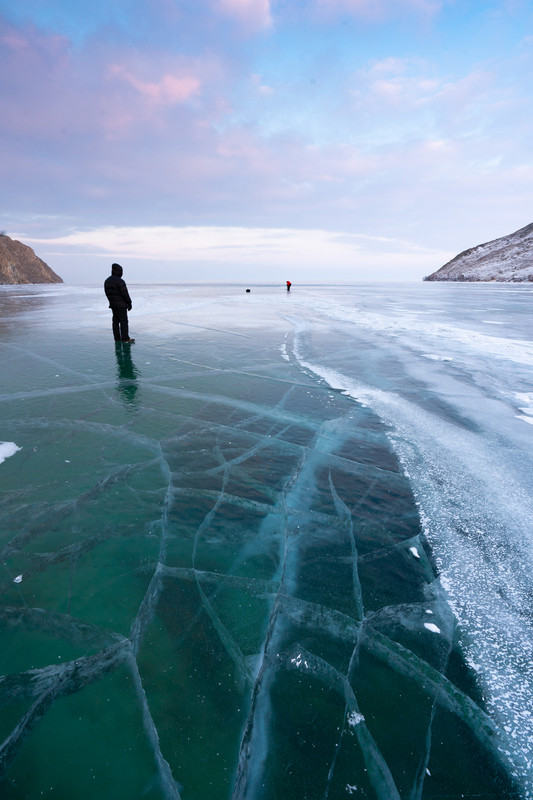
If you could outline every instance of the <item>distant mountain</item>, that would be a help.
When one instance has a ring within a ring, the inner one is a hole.
[[[53,283],[63,283],[62,279],[42,260],[36,255],[32,248],[3,234],[0,234],[0,285],[11,284],[30,284]]]
[[[458,255],[435,272],[423,279],[429,281],[491,281],[516,282],[533,281],[533,223],[509,235],[466,250]]]

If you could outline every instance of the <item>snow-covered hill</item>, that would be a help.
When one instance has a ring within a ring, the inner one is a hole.
[[[428,276],[423,280],[434,281],[492,281],[515,282],[533,281],[533,224],[529,224],[523,228],[509,235],[477,246],[464,251],[451,260],[437,271]]]

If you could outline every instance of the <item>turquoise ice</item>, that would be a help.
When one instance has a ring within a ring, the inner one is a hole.
[[[0,461],[1,632],[0,667],[2,798],[156,798],[266,800],[467,797],[527,798],[533,796],[531,547],[533,402],[532,287],[421,285],[300,288],[209,286],[130,287],[135,306],[130,319],[135,346],[114,346],[105,299],[99,287],[2,287],[0,291]]]

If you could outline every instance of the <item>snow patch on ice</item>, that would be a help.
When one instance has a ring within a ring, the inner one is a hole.
[[[426,347],[428,342],[439,349],[443,347],[455,349],[459,346],[467,351],[503,359],[522,364],[533,365],[533,343],[529,340],[494,336],[471,329],[422,319],[409,313],[394,317],[331,303],[303,298],[303,302],[314,314],[338,321],[354,324],[361,328],[395,337],[400,335],[410,337],[412,344],[424,342]],[[440,361],[449,356],[438,357]],[[432,354],[422,353],[431,358]]]
[[[419,559],[420,559],[420,555],[416,547],[410,547],[409,549],[413,556]]]
[[[531,678],[518,681],[517,676],[524,677],[521,666],[529,656],[531,640],[521,617],[501,605],[497,587],[502,585],[518,607],[526,607],[531,574],[530,521],[533,505],[523,486],[508,473],[503,484],[500,478],[506,461],[494,456],[487,443],[476,434],[460,430],[397,393],[361,382],[358,378],[306,358],[298,325],[292,351],[303,369],[312,372],[334,388],[373,410],[389,428],[389,440],[413,486],[424,534],[433,547],[437,571],[450,608],[461,626],[472,637],[467,649],[481,667],[478,677],[485,693],[490,714],[502,731],[504,723],[512,728],[511,738],[520,741],[520,747],[508,755],[513,769],[529,790],[532,786],[525,763],[533,738],[533,716],[525,721],[515,713],[531,694]],[[528,363],[533,354],[531,343],[484,337],[472,331],[472,340],[488,355],[499,356],[515,362]],[[508,535],[506,527],[508,519],[513,519],[514,536],[512,548],[513,558],[501,558]],[[533,421],[533,395],[518,399],[526,402]],[[442,634],[437,624],[423,623],[430,632]],[[483,636],[474,635],[483,629]]]
[[[287,361],[289,361],[289,357],[287,353],[287,334],[286,334],[283,342],[280,346],[280,351],[283,359]]]
[[[348,724],[352,727],[363,722],[365,718],[362,714],[355,711],[352,711],[348,714],[347,719]]]
[[[302,655],[298,654],[296,657],[291,659],[291,663],[295,665],[298,668],[303,664],[305,668],[309,668],[308,661],[304,659]]]
[[[18,451],[22,449],[13,442],[0,442],[0,464],[4,462],[6,458],[14,455]]]

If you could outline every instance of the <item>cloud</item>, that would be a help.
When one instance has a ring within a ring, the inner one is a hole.
[[[270,86],[264,84],[260,75],[255,73],[251,75],[251,82],[256,92],[260,95],[268,96],[274,94],[275,90]]]
[[[323,0],[316,0],[317,9],[324,15],[330,16],[342,13],[369,20],[379,22],[393,18],[401,18],[407,14],[426,17],[435,15],[442,7],[444,0]]]
[[[455,242],[458,250],[493,235],[521,226],[510,219],[531,206],[531,190],[522,178],[531,162],[531,120],[528,79],[531,56],[522,32],[506,62],[499,51],[462,61],[460,48],[469,49],[476,20],[447,48],[433,51],[431,41],[441,43],[452,28],[425,29],[430,41],[421,46],[414,19],[439,10],[439,3],[410,0],[330,0],[326,5],[337,17],[317,25],[312,13],[321,1],[207,0],[201,14],[194,0],[158,0],[137,10],[142,16],[128,19],[110,10],[104,26],[75,41],[32,25],[3,25],[0,34],[0,148],[10,156],[3,159],[4,213],[23,220],[69,214],[68,226],[202,226],[202,229],[341,230],[438,243],[439,248]],[[366,25],[339,25],[339,16],[371,14],[371,5],[381,16],[369,39]],[[193,261],[209,239],[202,234],[188,250]],[[396,36],[390,20],[396,12],[405,16]],[[233,241],[219,247],[233,254],[252,250],[236,248]],[[348,249],[336,250],[328,239],[331,255],[343,260]],[[313,263],[302,234],[298,248]],[[368,53],[384,53],[383,59],[367,61]],[[310,238],[319,253],[325,242]],[[476,233],[483,224],[490,233]]]
[[[217,272],[228,280],[244,277],[250,269],[257,277],[261,273],[265,278],[281,269],[289,269],[310,281],[317,280],[328,282],[333,275],[349,280],[370,279],[373,266],[385,267],[390,277],[397,270],[402,268],[419,277],[436,264],[446,263],[451,254],[417,246],[411,242],[380,237],[348,234],[319,229],[263,228],[191,226],[187,227],[155,226],[151,227],[107,227],[86,231],[76,231],[65,236],[47,238],[27,237],[23,240],[45,254],[54,264],[61,257],[67,262],[77,255],[92,260],[104,258],[111,262],[117,260],[126,267],[131,264],[132,281],[166,280],[169,267],[178,272],[197,264],[193,273],[187,272],[186,280],[200,280]]]
[[[66,37],[51,36],[33,26],[17,29],[6,24],[4,34],[0,39],[0,58],[5,68],[0,79],[0,100],[3,110],[0,122],[0,136],[4,146],[14,154],[23,149],[29,164],[37,156],[35,167],[40,171],[45,166],[39,157],[43,148],[50,148],[50,157],[55,147],[60,147],[56,162],[68,162],[70,156],[88,164],[96,158],[102,163],[105,159],[108,141],[140,140],[148,134],[160,136],[162,129],[173,127],[180,131],[190,129],[181,119],[191,114],[190,103],[196,103],[196,118],[211,121],[220,113],[222,86],[227,84],[229,72],[223,58],[212,52],[190,55],[150,46],[140,51],[128,43],[91,39],[79,48],[73,48]]]
[[[202,82],[196,77],[190,76],[181,76],[170,74],[165,74],[157,81],[147,81],[141,79],[121,65],[112,65],[109,70],[110,74],[123,79],[136,89],[142,97],[155,104],[164,106],[185,102],[199,91]]]
[[[269,28],[272,24],[270,0],[215,0],[215,8],[220,12],[235,20],[244,28],[251,31]]]
[[[476,66],[470,72],[458,76],[441,72],[433,62],[418,58],[388,58],[368,65],[354,72],[351,89],[351,112],[358,115],[358,142],[371,141],[380,147],[436,140],[453,140],[456,146],[453,152],[465,151],[473,133],[479,144],[492,119],[503,118],[502,114],[510,101],[509,91],[498,85],[498,77],[490,70]]]
[[[389,57],[380,61],[372,63],[357,71],[353,80],[353,95],[360,104],[367,105],[371,103],[382,110],[399,108],[403,115],[411,114],[414,107],[423,105],[438,95],[446,85],[446,80],[440,76],[430,75],[434,67],[422,59]]]

